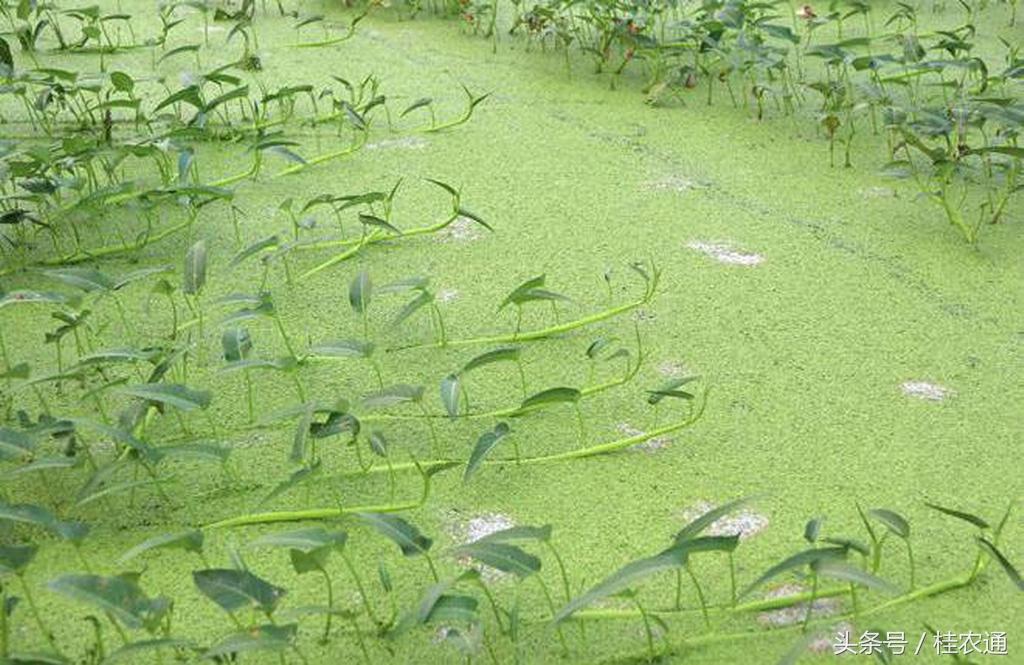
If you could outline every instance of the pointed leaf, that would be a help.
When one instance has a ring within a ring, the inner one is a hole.
[[[398,516],[384,513],[358,513],[359,517],[367,524],[371,526],[398,545],[403,555],[407,557],[427,553],[434,542],[421,533],[418,528]]]
[[[729,514],[735,510],[751,501],[755,497],[749,496],[731,501],[711,509],[692,521],[677,533],[674,539],[676,543],[696,537],[708,527],[715,522]]]
[[[461,546],[455,549],[456,554],[462,556],[468,556],[490,567],[506,573],[510,573],[522,579],[538,572],[541,567],[541,560],[516,546],[505,543],[486,541],[482,542],[478,540]]]
[[[602,599],[629,589],[652,575],[668,570],[680,568],[685,562],[685,553],[670,549],[657,555],[637,560],[626,565],[583,594],[573,599],[555,615],[553,622],[560,623],[577,611]]]
[[[989,523],[979,516],[931,503],[926,502],[925,505],[935,510],[964,521],[984,530],[990,528]]]
[[[89,574],[81,575],[65,575],[47,583],[50,589],[68,597],[87,603],[109,614],[126,627],[136,629],[149,625],[166,610],[167,604],[160,599],[154,600],[148,599],[138,586],[125,576],[106,577]]]
[[[196,295],[201,291],[206,282],[207,264],[207,251],[205,241],[200,240],[191,246],[186,254],[185,261],[182,288],[183,293],[190,295]]]
[[[901,591],[892,584],[868,572],[840,560],[827,558],[818,560],[811,564],[816,573],[820,576],[856,584],[897,596]]]
[[[450,374],[441,381],[440,390],[441,399],[449,416],[454,419],[458,416],[461,393],[460,378],[455,374]]]
[[[987,539],[978,537],[977,541],[980,548],[988,554],[1000,564],[1012,582],[1016,585],[1019,590],[1024,591],[1024,581],[1018,571],[996,546]]]
[[[359,313],[363,313],[370,302],[372,294],[372,284],[369,275],[364,271],[360,271],[350,284],[349,293],[349,301],[353,310]]]
[[[247,329],[239,327],[226,329],[222,336],[222,345],[224,360],[228,362],[237,362],[246,358],[252,349],[253,346],[251,336]]]
[[[909,538],[910,534],[910,526],[906,519],[897,513],[887,509],[873,509],[868,511],[869,515],[877,519],[883,523],[889,531],[903,539]]]
[[[346,339],[344,340],[332,340],[310,347],[309,351],[311,355],[322,358],[366,358],[372,355],[374,348],[374,343],[357,340]]]
[[[204,659],[213,659],[223,662],[236,659],[236,654],[251,652],[283,652],[291,646],[296,636],[298,624],[293,623],[284,625],[264,624],[232,634],[202,654]]]
[[[507,423],[501,422],[496,425],[494,429],[483,434],[479,438],[471,454],[464,474],[463,481],[466,482],[474,475],[482,464],[484,460],[496,446],[510,431],[510,429]]]
[[[195,529],[192,530],[158,535],[148,539],[125,552],[118,561],[121,565],[147,551],[155,549],[181,549],[188,552],[199,554],[203,552],[204,536],[202,531]]]
[[[521,351],[520,347],[501,347],[483,353],[473,358],[464,365],[459,373],[465,373],[492,363],[511,361],[515,361],[519,359]]]
[[[285,595],[285,590],[273,585],[245,570],[227,569],[207,569],[193,572],[193,579],[198,589],[206,596],[226,611],[231,612],[247,607],[252,607],[268,614],[273,612],[281,598]]]
[[[196,390],[180,384],[148,383],[130,386],[120,389],[119,392],[163,405],[175,407],[183,411],[188,411],[207,408],[212,400],[212,392]]]
[[[824,559],[844,559],[847,552],[846,547],[828,547],[805,550],[789,557],[773,566],[741,593],[740,597],[746,596],[757,587],[771,579],[784,573],[808,566]]]

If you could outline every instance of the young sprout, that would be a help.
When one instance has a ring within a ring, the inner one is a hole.
[[[516,307],[516,317],[514,339],[520,334],[522,321],[522,305],[531,302],[551,302],[554,312],[554,304],[558,301],[569,302],[569,298],[561,294],[543,288],[547,277],[543,274],[527,280],[512,290],[498,306],[498,312],[510,304]]]

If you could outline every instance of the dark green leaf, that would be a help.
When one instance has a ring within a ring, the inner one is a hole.
[[[245,570],[227,569],[208,569],[193,572],[194,583],[204,595],[228,612],[233,612],[246,607],[256,608],[267,614],[272,613],[285,593],[284,589],[273,585]]]
[[[182,292],[189,295],[196,295],[201,291],[206,282],[207,264],[207,251],[205,241],[199,240],[191,246],[186,254],[184,268]]]
[[[237,362],[246,358],[252,349],[252,341],[251,336],[247,329],[243,328],[228,328],[222,335],[222,344],[224,360],[228,362]]]
[[[87,292],[98,291],[109,291],[114,289],[114,281],[108,276],[96,270],[83,268],[61,268],[63,269],[47,270],[42,273],[46,276]]]
[[[134,558],[147,551],[155,549],[181,549],[188,552],[199,554],[203,552],[204,536],[203,532],[197,529],[185,531],[158,535],[148,539],[130,549],[121,556],[119,560],[121,564]]]
[[[585,593],[573,599],[554,616],[554,623],[561,622],[577,611],[593,603],[631,588],[654,574],[679,568],[684,565],[686,556],[683,551],[670,549],[654,556],[636,560],[624,566]]]
[[[465,471],[463,480],[466,482],[474,475],[482,464],[484,460],[496,446],[510,431],[508,423],[500,422],[491,430],[480,436],[471,454]]]
[[[422,400],[424,389],[422,386],[413,386],[405,384],[397,384],[388,387],[383,390],[365,397],[362,401],[362,405],[367,409],[384,408],[404,403],[414,402],[418,402]]]
[[[169,602],[164,599],[150,600],[133,581],[126,576],[105,577],[91,574],[65,575],[49,582],[48,587],[52,590],[66,596],[89,604],[102,610],[128,628],[136,629],[154,625],[169,607]]]
[[[836,559],[840,560],[845,558],[847,551],[846,547],[827,547],[805,550],[789,557],[773,566],[745,589],[740,595],[745,596],[763,583],[784,573],[808,566],[824,559]]]
[[[370,302],[372,294],[372,284],[369,275],[364,271],[360,271],[350,284],[349,293],[349,301],[353,310],[360,313],[364,312]]]
[[[232,634],[202,654],[204,659],[215,659],[221,662],[227,662],[235,659],[235,654],[264,651],[275,652],[282,652],[291,646],[296,634],[298,625],[294,623],[283,625],[264,624]]]
[[[898,595],[901,591],[890,583],[859,568],[853,566],[841,560],[825,558],[815,561],[811,565],[818,576],[849,582],[894,595]]]
[[[996,546],[987,539],[979,537],[977,540],[980,548],[988,554],[1000,564],[1012,582],[1017,586],[1018,590],[1024,591],[1024,581],[1018,571]]]
[[[981,529],[990,529],[989,523],[981,517],[968,513],[954,509],[948,508],[932,503],[926,502],[925,505],[933,509],[953,517],[969,523]]]
[[[537,393],[525,399],[520,406],[520,411],[539,406],[560,403],[577,403],[581,398],[581,392],[577,389],[569,387],[555,387]]]
[[[313,356],[327,358],[366,358],[372,355],[375,345],[371,342],[366,342],[358,340],[346,340],[334,340],[325,342],[311,347],[309,351]]]
[[[34,545],[6,545],[0,544],[0,574],[21,574],[34,558],[39,548]]]
[[[492,533],[476,540],[475,543],[485,543],[489,542],[500,543],[512,542],[524,540],[535,540],[543,542],[549,541],[552,531],[551,525],[546,525],[541,527],[525,526],[515,526]]]
[[[32,438],[23,432],[7,428],[0,427],[0,460],[15,461],[24,461],[28,460],[32,457],[34,446],[34,442]]]
[[[868,511],[868,514],[883,523],[889,531],[903,539],[909,538],[910,534],[910,526],[906,519],[897,513],[887,509],[873,509]]]
[[[451,374],[442,379],[440,386],[440,394],[442,402],[448,414],[452,418],[456,418],[459,413],[459,409],[461,393],[461,388],[459,376],[455,374]]]
[[[804,539],[810,543],[814,543],[818,540],[824,520],[824,518],[820,517],[819,518],[815,518],[808,521],[805,526],[804,535]]]
[[[262,536],[251,542],[250,547],[283,547],[308,552],[324,547],[333,547],[339,549],[343,547],[347,539],[347,534],[343,531],[328,531],[322,527],[312,527],[302,529],[273,533]]]
[[[197,409],[207,409],[212,399],[212,392],[196,390],[180,384],[148,383],[146,384],[138,384],[120,389],[122,393],[160,404],[174,407],[184,411],[189,411]]]
[[[488,566],[503,572],[513,574],[522,579],[540,571],[541,563],[539,559],[516,546],[505,543],[490,541],[476,541],[461,546],[455,549],[455,553],[460,556],[468,556]]]
[[[428,553],[434,541],[422,534],[416,527],[400,517],[385,513],[358,513],[359,517],[367,524],[371,526],[398,545],[405,557]]]
[[[475,357],[466,363],[462,368],[460,373],[465,373],[492,363],[508,361],[515,361],[519,359],[521,350],[519,347],[501,347],[483,353]]]
[[[399,117],[403,117],[415,110],[424,107],[428,106],[432,103],[432,99],[428,97],[419,98],[402,111]]]

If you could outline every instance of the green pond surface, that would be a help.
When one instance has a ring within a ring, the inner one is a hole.
[[[744,539],[735,556],[741,587],[787,555],[802,549],[805,521],[824,515],[826,534],[864,536],[855,505],[896,509],[911,520],[919,586],[968,571],[977,550],[969,527],[926,508],[926,500],[997,519],[1024,490],[1024,241],[1021,196],[972,248],[912,186],[880,177],[885,141],[865,124],[854,145],[852,168],[828,168],[828,145],[810,111],[756,121],[724,94],[709,108],[698,90],[682,106],[650,107],[629,75],[613,88],[581,59],[568,77],[563,57],[503,36],[497,48],[451,21],[379,12],[364,20],[353,39],[330,49],[293,49],[292,21],[260,13],[257,24],[264,70],[251,76],[268,86],[378,76],[394,116],[394,132],[379,115],[368,146],[357,154],[282,177],[235,185],[242,245],[292,227],[277,205],[283,200],[388,188],[402,177],[393,220],[406,229],[443,219],[449,200],[424,177],[461,185],[463,203],[495,228],[459,225],[455,231],[380,245],[290,287],[279,264],[267,282],[297,344],[362,335],[362,324],[348,304],[348,284],[363,269],[379,284],[416,275],[431,276],[452,339],[509,331],[515,315],[496,306],[509,290],[538,273],[573,302],[557,306],[562,321],[607,307],[606,270],[611,269],[612,302],[629,302],[644,288],[628,263],[650,259],[663,271],[658,297],[638,311],[524,349],[529,390],[614,380],[622,361],[591,367],[583,352],[601,334],[632,345],[636,319],[646,357],[635,381],[580,402],[589,444],[612,441],[686,416],[676,403],[647,406],[645,393],[678,372],[699,374],[710,391],[703,419],[656,445],[592,459],[526,466],[486,467],[466,484],[459,468],[436,475],[426,505],[402,514],[435,539],[439,554],[481,523],[551,524],[577,593],[632,559],[658,552],[701,506],[759,494],[742,515],[761,530]],[[166,486],[171,506],[150,490],[72,508],[85,473],[4,481],[7,499],[51,505],[94,525],[86,549],[97,570],[114,573],[118,555],[149,536],[263,509],[332,507],[335,495],[323,478],[260,508],[259,499],[288,475],[292,428],[248,429],[242,376],[220,372],[219,296],[256,290],[261,274],[256,262],[228,266],[238,246],[227,204],[204,208],[192,230],[100,266],[115,276],[141,266],[180,265],[191,239],[206,239],[212,260],[205,302],[207,335],[189,369],[189,385],[217,390],[210,412],[239,479],[202,466],[181,465]],[[904,631],[913,643],[928,624],[941,631],[1009,632],[1009,664],[1024,656],[1024,603],[1004,574],[992,565],[973,586],[863,617],[819,623],[821,629]],[[565,625],[570,657],[561,656],[556,632],[536,622],[549,614],[538,585],[527,579],[518,591],[527,625],[520,662],[593,663],[644,655],[645,637],[637,618]],[[147,592],[175,598],[175,632],[209,645],[232,629],[225,615],[196,591],[189,576],[199,559],[163,550],[133,561]],[[667,660],[697,663],[775,663],[800,635],[755,614],[717,622],[715,633],[750,633],[682,651]],[[425,564],[354,523],[347,548],[382,605],[375,567],[383,560],[394,578],[399,605],[410,606],[429,583]],[[67,545],[49,541],[27,576],[63,644],[84,644],[90,633],[86,610],[45,589],[45,580],[81,568]],[[442,414],[437,382],[486,346],[379,353],[386,383],[426,384],[430,410]],[[438,422],[440,448],[432,454],[428,429],[414,419],[381,426],[401,458],[466,457],[493,420]],[[139,285],[120,297],[137,329],[124,333],[109,302],[95,304],[107,347],[122,346],[168,333],[170,308]],[[560,406],[510,421],[517,446],[530,457],[581,446],[574,412]],[[11,358],[53,368],[53,347],[42,343],[49,311],[21,307],[4,310],[0,323]],[[352,360],[314,365],[304,375],[307,392],[322,399],[363,396],[377,387],[369,364]],[[242,550],[253,571],[290,589],[283,607],[322,602],[319,578],[294,575],[284,551]],[[459,662],[458,651],[424,628],[391,643],[369,640],[373,662]],[[441,133],[411,132],[419,121],[396,113],[420,96],[438,99],[438,117],[453,117],[463,108],[459,82],[488,97],[467,124]],[[523,397],[514,365],[497,365],[468,379],[472,408],[512,407]],[[404,300],[380,294],[370,308],[370,327],[381,349],[432,339],[422,312],[396,332],[386,325]],[[236,58],[241,45],[220,46],[227,30],[215,23],[199,69],[188,54],[157,65],[174,90],[183,71],[205,71]],[[312,663],[360,662],[350,633],[319,646],[320,618],[302,623],[302,650]],[[196,164],[207,181],[247,168],[245,148],[231,143],[198,147]],[[386,475],[336,480],[347,505],[388,503]],[[296,403],[289,381],[255,373],[258,415]],[[227,549],[281,526],[210,531],[207,557],[216,565],[228,565]],[[726,558],[710,555],[693,563],[713,603],[729,599]],[[287,131],[306,156],[344,147],[335,130],[294,126]],[[1005,24],[1007,6],[994,3],[983,16],[984,50],[997,54],[995,35],[1020,40]],[[880,574],[902,587],[909,578],[904,545],[890,538]],[[357,469],[353,452],[334,439],[322,444],[326,476]],[[285,351],[270,321],[250,322],[257,356],[272,357]],[[1024,527],[1019,509],[1011,517],[1000,547],[1019,566],[1024,560]],[[110,57],[106,67],[149,76],[152,56],[144,50]],[[663,575],[642,586],[649,607],[671,605],[675,578]],[[669,643],[705,633],[698,613],[667,621]],[[96,415],[74,390],[49,391],[54,411]],[[157,26],[150,3],[124,1],[140,35]],[[11,637],[18,649],[43,648],[41,637],[23,616]],[[203,40],[202,21],[194,14],[171,35],[173,44]],[[46,56],[47,65],[96,70],[97,56]],[[99,242],[102,224],[130,224],[131,209],[81,224]],[[15,272],[4,288],[60,286],[31,273]],[[178,422],[165,416],[150,427],[153,439],[181,437]],[[412,502],[421,492],[418,478],[402,474],[395,497]],[[290,266],[296,274],[331,256],[330,251],[298,254]],[[524,329],[550,325],[549,307],[526,309]],[[338,570],[338,601],[355,605],[352,579]],[[333,3],[306,3],[301,11],[350,18]],[[926,19],[938,27],[959,21],[951,7]],[[514,662],[509,640],[494,640],[498,662]],[[946,390],[938,399],[921,398],[910,381]],[[207,419],[189,416],[190,429],[215,439]],[[544,554],[544,579],[560,594],[551,556]],[[15,406],[37,411],[32,393],[16,394]],[[517,583],[500,579],[495,594],[511,599]],[[914,663],[942,662],[929,643]],[[460,570],[451,556],[436,555],[446,574]],[[693,587],[685,586],[684,604],[696,608]],[[882,594],[865,594],[866,606],[885,601]],[[833,659],[828,647],[807,662]],[[254,653],[241,662],[277,662]],[[109,395],[110,411],[126,400]],[[270,156],[271,171],[288,164]]]

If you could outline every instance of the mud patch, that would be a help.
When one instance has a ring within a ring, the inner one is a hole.
[[[928,401],[940,402],[952,397],[955,393],[952,389],[936,384],[924,381],[906,381],[900,385],[902,393],[906,396]]]
[[[739,509],[715,521],[705,529],[704,534],[715,536],[726,536],[739,535],[741,540],[745,540],[758,534],[768,527],[769,523],[767,516],[752,511],[748,509]],[[700,501],[682,511],[682,523],[687,524],[700,517],[717,506],[707,501]]]
[[[630,447],[628,451],[653,453],[664,449],[668,447],[673,443],[673,439],[668,437],[654,437]],[[616,426],[617,431],[624,437],[632,437],[644,434],[644,431],[624,422]]]
[[[715,243],[699,241],[692,241],[686,245],[691,250],[698,251],[721,263],[732,265],[749,266],[755,266],[764,262],[764,256],[756,253],[751,253],[738,250],[726,243]]]
[[[812,619],[833,616],[841,612],[842,606],[840,601],[835,598],[819,598],[809,607],[809,603],[805,602],[786,607],[759,613],[756,621],[765,628],[780,628],[799,624],[804,621],[810,608]],[[807,588],[799,584],[788,584],[776,588],[770,591],[765,595],[765,599],[775,599],[807,592]]]

